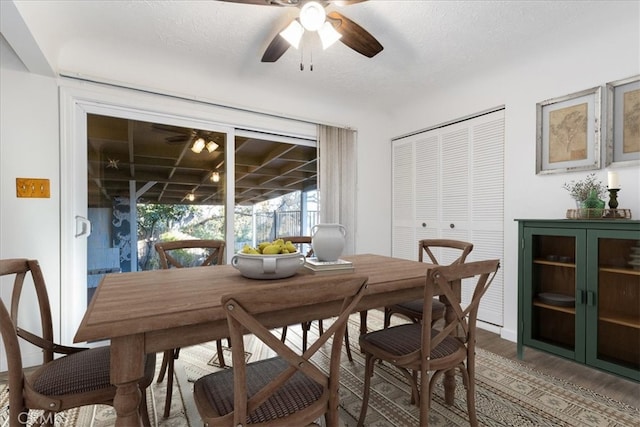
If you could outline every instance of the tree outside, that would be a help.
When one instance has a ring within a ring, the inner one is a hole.
[[[137,204],[138,224],[138,269],[143,270],[160,269],[160,262],[153,245],[158,241],[163,240],[202,239],[217,239],[224,240],[225,236],[224,228],[225,222],[224,206],[216,205],[181,205]],[[277,235],[300,235],[301,213],[300,192],[294,192],[251,206],[236,206],[234,230],[235,248],[227,246],[227,250],[239,250],[245,244],[254,245],[258,242],[273,239]],[[317,216],[317,192],[313,191],[307,194],[307,204],[311,219],[307,220],[309,230],[302,230],[302,234],[308,234],[311,226],[315,225]]]

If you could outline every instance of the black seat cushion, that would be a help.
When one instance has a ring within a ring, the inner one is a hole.
[[[397,306],[401,307],[404,309],[409,310],[416,313],[422,313],[423,309],[423,299],[417,299],[397,304]],[[445,306],[443,303],[436,299],[434,299],[432,305],[432,317],[440,317],[444,316]],[[435,315],[440,312],[439,316]]]
[[[421,334],[422,325],[418,323],[400,325],[368,333],[361,336],[360,340],[363,346],[369,344],[385,352],[398,356],[405,355],[421,349]],[[448,356],[460,350],[463,345],[461,341],[452,336],[448,336],[437,346],[431,351],[431,360]],[[431,332],[432,337],[438,334],[438,330],[432,329]]]
[[[58,396],[83,393],[110,388],[116,388],[110,382],[110,346],[105,346],[81,351],[56,359],[33,373],[32,379],[34,389],[41,394],[49,396]],[[145,378],[140,386],[145,387],[149,385],[153,377],[155,369],[155,354],[146,356],[145,367]]]
[[[252,424],[280,418],[305,408],[321,398],[323,391],[323,387],[298,371],[273,395],[248,416],[247,424]],[[204,376],[197,380],[196,387],[202,387],[205,391],[206,398],[210,406],[217,412],[219,416],[223,416],[233,411],[233,370],[226,370]],[[246,366],[247,389],[249,398],[289,366],[287,362],[280,358],[276,357],[252,363]]]

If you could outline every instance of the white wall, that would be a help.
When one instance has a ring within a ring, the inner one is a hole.
[[[39,260],[48,285],[54,318],[59,317],[60,284],[59,279],[60,266],[59,223],[59,164],[57,88],[56,80],[2,67],[0,73],[0,168],[0,258],[33,258]],[[45,178],[50,180],[51,197],[47,199],[16,198],[16,177],[31,178]],[[27,360],[42,360],[41,351],[26,354]],[[1,293],[3,300],[9,301],[9,290],[3,286]],[[55,334],[59,332],[56,324]],[[6,56],[2,55],[2,64]]]
[[[559,41],[537,57],[514,58],[514,63],[490,75],[479,76],[473,81],[460,82],[459,86],[442,88],[439,93],[430,93],[421,104],[408,106],[391,120],[394,137],[435,125],[501,105],[505,105],[505,178],[504,259],[502,263],[504,274],[504,326],[502,334],[505,338],[516,340],[517,304],[517,224],[513,219],[538,218],[564,218],[567,209],[575,208],[575,203],[562,187],[563,183],[581,178],[594,171],[606,186],[608,169],[603,165],[602,170],[544,175],[536,175],[536,103],[640,74],[640,25],[637,19],[627,19],[601,32],[594,30],[589,39]],[[640,215],[640,166],[617,168],[622,189],[619,194],[619,208],[629,208],[637,219]]]

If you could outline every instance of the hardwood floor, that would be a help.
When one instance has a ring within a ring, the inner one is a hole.
[[[627,404],[636,408],[640,408],[640,383],[588,367],[575,362],[529,348],[525,348],[522,362],[534,369],[589,389],[613,399]],[[500,338],[497,334],[478,328],[477,346],[481,348],[505,357],[517,360],[516,343]]]

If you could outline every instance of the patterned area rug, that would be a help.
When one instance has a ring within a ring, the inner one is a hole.
[[[476,403],[478,419],[481,426],[583,426],[611,427],[618,426],[640,427],[640,410],[564,381],[533,370],[516,360],[507,359],[478,348],[476,363]],[[217,363],[215,342],[181,349],[176,369],[176,380],[170,419],[163,419],[161,414],[164,403],[166,381],[160,384],[154,382],[147,394],[153,424],[164,427],[201,425],[192,400],[192,382],[201,376],[220,369],[213,365]],[[366,421],[366,426],[385,427],[418,426],[419,409],[409,403],[409,388],[401,374],[391,366],[378,364],[375,369]],[[351,338],[354,363],[349,362],[343,348],[343,370],[341,374],[341,421],[344,426],[355,426],[361,405],[362,384],[364,360],[355,347],[355,339]],[[429,421],[430,426],[467,426],[466,396],[458,374],[454,406],[444,404],[442,384],[438,386],[433,398]],[[115,413],[111,407],[99,405],[59,414],[57,426],[72,427],[94,426],[98,427],[114,425]],[[257,360],[272,356],[271,351],[249,335],[245,340],[248,360]],[[290,345],[299,348],[301,343],[301,328],[294,326],[289,327],[287,338]],[[0,426],[6,419],[7,391],[3,387],[0,392]],[[367,322],[371,330],[382,327],[382,319],[371,311]],[[356,337],[359,329],[359,314],[350,319],[349,327],[350,337]],[[322,352],[316,361],[326,368],[329,360],[329,352]],[[225,361],[231,361],[231,352],[225,348]],[[315,325],[310,336],[314,337]]]

